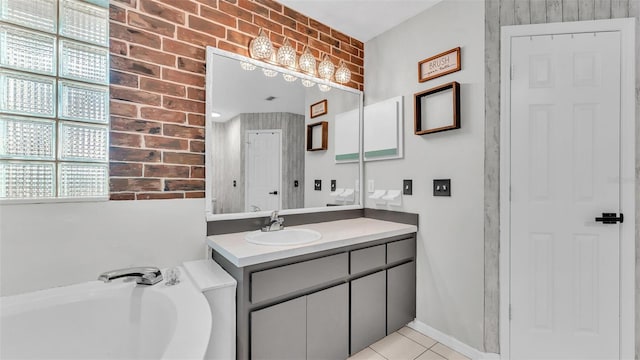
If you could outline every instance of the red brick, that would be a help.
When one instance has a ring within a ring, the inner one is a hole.
[[[155,18],[142,14],[130,11],[128,18],[128,24],[142,29],[148,30],[157,34],[173,37],[175,33],[175,25],[171,23]]]
[[[175,66],[176,62],[176,58],[175,55],[170,54],[160,51],[153,50],[149,48],[143,47],[136,45],[131,45],[129,51],[131,57],[151,62],[152,63],[160,65]]]
[[[327,26],[312,18],[309,18],[309,27],[311,28],[330,35],[331,31],[330,27]]]
[[[340,41],[347,43],[350,43],[350,37],[341,32],[338,31],[334,29],[331,29],[331,36],[339,40]]]
[[[229,43],[225,41],[219,41],[218,44],[218,48],[224,50],[248,57],[249,55],[247,46],[237,46],[239,45]]]
[[[200,3],[208,6],[213,8],[217,8],[218,7],[217,4],[218,0],[196,0]]]
[[[163,162],[166,164],[174,164],[193,165],[204,166],[204,155],[202,154],[185,153],[177,152],[164,152],[163,157]]]
[[[204,141],[192,140],[190,142],[190,152],[197,153],[204,153],[205,151],[205,143]]]
[[[332,50],[332,55],[333,55],[339,58],[348,62],[351,60],[351,56],[350,54],[335,47],[333,47]],[[338,63],[340,62],[336,62],[336,66]]]
[[[205,110],[205,103],[197,101],[182,99],[166,96],[164,96],[163,101],[163,107],[168,109],[175,110],[179,110],[189,112],[193,112],[203,114]]]
[[[296,30],[301,33],[313,38],[318,38],[319,34],[320,33],[316,30],[312,29],[309,27],[299,23],[296,26]]]
[[[270,10],[269,18],[274,21],[286,27],[288,27],[292,29],[296,29],[296,21],[292,19],[281,14],[281,12],[271,11]]]
[[[320,33],[319,36],[319,40],[333,47],[338,47],[340,46],[340,42],[332,37],[323,33]]]
[[[109,10],[109,16],[110,20],[117,21],[123,23],[127,22],[126,21],[126,10],[120,7],[111,4]]]
[[[227,30],[227,35],[226,39],[231,42],[245,47],[248,47],[250,42],[253,38],[253,37],[247,35],[230,29]]]
[[[191,178],[199,178],[204,179],[205,177],[205,167],[191,167]]]
[[[205,6],[201,6],[200,11],[200,15],[205,18],[210,20],[217,24],[219,24],[234,28],[236,27],[236,18],[224,12]],[[192,25],[191,18],[190,20],[190,25]],[[193,26],[190,27],[194,28]]]
[[[127,191],[158,191],[162,190],[162,181],[159,179],[151,179],[129,178],[110,178],[110,192]]]
[[[139,90],[136,90],[127,88],[117,87],[112,85],[110,88],[110,95],[112,99],[119,100],[127,101],[135,103],[159,106],[161,103],[161,95]]]
[[[283,30],[281,25],[273,21],[261,16],[255,15],[254,16],[254,23],[268,31],[270,33],[282,34]]]
[[[143,173],[142,170],[142,164],[138,163],[131,163],[111,162],[109,165],[109,175],[112,177],[141,177]]]
[[[188,96],[189,99],[201,101],[205,101],[205,90],[196,88],[192,88],[190,86],[187,90]]]
[[[253,18],[253,14],[247,10],[243,9],[236,5],[222,0],[219,4],[219,10],[237,19],[242,19],[248,22],[252,22]]]
[[[110,115],[116,115],[128,117],[137,117],[137,107],[136,105],[110,100]]]
[[[295,21],[304,25],[308,25],[309,21],[308,17],[292,9],[285,6],[284,8],[283,6],[283,14],[295,20]]]
[[[184,112],[172,111],[160,108],[146,107],[142,107],[140,110],[141,117],[144,119],[155,120],[164,122],[183,123],[187,120]]]
[[[177,33],[177,39],[188,42],[195,45],[206,46],[216,46],[216,37],[206,35],[202,33],[190,30],[185,28],[179,27]],[[213,36],[224,37],[224,28],[222,28],[222,34]],[[220,29],[217,29],[217,32],[220,32]]]
[[[121,25],[116,23],[110,23],[110,37],[117,39],[144,45],[155,48],[160,48],[161,44],[161,41],[159,36],[140,30],[135,29],[130,27]]]
[[[144,149],[123,148],[119,147],[110,147],[110,161],[120,161],[143,162],[161,162],[161,155],[159,151]]]
[[[205,127],[205,116],[201,114],[188,114],[188,122],[190,125],[201,126]]]
[[[156,193],[137,193],[136,195],[136,199],[139,200],[144,200],[165,199],[180,199],[184,198],[184,193],[180,192],[158,192]]]
[[[351,62],[360,67],[364,66],[364,63],[363,58],[354,56],[351,56]]]
[[[250,34],[253,37],[257,36],[259,30],[261,28],[249,22],[244,21],[242,20],[238,20],[238,30],[244,33]]]
[[[194,192],[185,192],[185,198],[205,198],[205,192],[201,191],[198,191]]]
[[[145,147],[150,148],[168,150],[189,150],[188,140],[179,139],[173,138],[169,138],[161,136],[145,136]]]
[[[139,0],[140,4],[139,8],[147,14],[156,16],[164,19],[172,23],[185,24],[185,15],[183,11],[169,7],[159,3],[155,0]]]
[[[147,177],[173,178],[189,178],[190,170],[190,166],[166,165],[158,165],[144,164],[144,176]]]
[[[284,40],[284,36],[274,32],[271,32],[269,35],[270,40],[271,40],[274,45],[279,45],[283,44]]]
[[[330,53],[331,49],[331,47],[327,44],[318,40],[314,39],[309,39],[309,46],[318,50],[324,53]]]
[[[157,122],[155,122],[137,119],[133,119],[118,117],[111,116],[110,126],[112,131],[118,131],[135,132],[147,134],[160,134],[162,129],[161,124]]]
[[[142,77],[140,80],[140,89],[146,90],[152,92],[182,97],[184,97],[186,93],[185,86],[165,81]]]
[[[238,0],[238,4],[240,7],[245,9],[255,14],[258,14],[264,16],[268,16],[269,12],[269,9],[250,0]]]
[[[199,12],[198,11],[198,4],[190,0],[157,0],[159,1],[166,4],[188,12],[195,13]]]
[[[205,58],[205,51],[203,48],[189,44],[165,38],[164,37],[162,49],[167,52],[180,55],[186,56],[192,58],[204,60]]]
[[[117,146],[132,147],[139,148],[141,145],[141,136],[138,134],[134,134],[115,132],[110,132],[110,146]]]
[[[345,51],[355,56],[358,56],[359,54],[359,50],[355,47],[344,42],[343,41],[340,45],[340,49]]]
[[[288,37],[291,40],[292,39],[299,42],[305,45],[308,41],[308,36],[304,34],[298,32],[294,30],[288,28],[284,28],[284,35]],[[294,45],[293,42],[292,45]]]
[[[364,48],[364,43],[354,38],[350,38],[351,44],[352,45],[359,49],[359,50],[363,50]]]
[[[188,139],[198,139],[203,140],[205,137],[205,129],[201,127],[191,127],[179,125],[171,124],[163,124],[163,135]]]
[[[137,6],[137,0],[111,0],[114,2],[121,3],[134,8]]]
[[[189,29],[196,30],[215,37],[224,37],[225,33],[225,28],[217,23],[210,21],[204,19],[190,14],[189,19]],[[233,26],[235,27],[235,23]]]
[[[183,191],[204,190],[205,188],[205,184],[204,180],[165,180],[165,184],[164,191]]]
[[[127,55],[128,51],[128,47],[126,43],[114,39],[110,39],[110,53],[112,54]]]
[[[255,2],[266,6],[278,12],[282,13],[283,9],[283,6],[277,2],[272,0],[254,0]]]
[[[110,200],[135,200],[135,193],[111,193],[110,196]]]
[[[179,83],[187,85],[191,85],[199,87],[204,87],[205,79],[204,75],[191,73],[189,72],[177,71],[172,69],[164,68],[162,72],[162,79],[172,81]]]
[[[178,69],[187,71],[201,74],[205,74],[205,70],[206,66],[204,61],[198,61],[183,57],[178,57],[177,61]]]
[[[138,88],[138,76],[136,75],[121,72],[112,70],[110,72],[110,83],[114,85],[119,85],[129,87]]]
[[[115,55],[111,54],[110,59],[111,68],[114,69],[155,77],[160,77],[160,67],[157,65],[146,63],[141,61],[133,60],[128,58]]]

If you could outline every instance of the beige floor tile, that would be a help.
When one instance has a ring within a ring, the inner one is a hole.
[[[427,348],[421,345],[398,333],[393,333],[382,339],[370,346],[375,351],[388,359],[399,360],[413,360],[427,350]]]
[[[428,350],[417,358],[416,360],[448,360],[446,359],[440,355],[430,350]]]
[[[351,357],[346,360],[386,360],[385,358],[370,348],[365,348]]]
[[[397,331],[402,335],[405,336],[414,341],[427,348],[430,348],[438,342],[429,337],[415,330],[408,327],[404,327]]]
[[[461,354],[442,344],[438,343],[431,348],[432,351],[442,356],[448,360],[470,360],[469,358]]]

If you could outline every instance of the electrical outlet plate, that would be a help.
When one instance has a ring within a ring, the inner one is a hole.
[[[434,179],[433,182],[433,196],[451,196],[451,180],[449,179]]]
[[[314,190],[317,191],[321,191],[321,180],[316,179],[315,181],[314,179]]]
[[[412,180],[403,180],[403,188],[402,186],[403,191],[403,195],[412,195]]]
[[[337,185],[336,180],[331,180],[330,185],[331,192],[335,192]]]

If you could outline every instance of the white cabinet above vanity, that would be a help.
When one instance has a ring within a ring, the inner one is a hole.
[[[306,244],[290,246],[269,246],[250,243],[245,238],[246,232],[209,236],[206,241],[213,250],[212,258],[238,281],[237,300],[237,359],[285,359],[346,358],[415,319],[415,287],[416,225],[358,217],[351,219],[307,224],[289,227],[316,231],[322,235],[320,239]]]

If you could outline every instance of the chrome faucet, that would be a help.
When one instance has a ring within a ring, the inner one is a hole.
[[[271,213],[269,225],[266,226],[261,228],[261,231],[265,232],[272,231],[276,231],[284,229],[284,225],[281,225],[284,223],[284,219],[280,217],[278,217],[278,211],[276,210]]]
[[[131,267],[133,268],[128,268],[109,271],[102,274],[98,277],[98,280],[102,280],[106,283],[119,278],[134,278],[137,284],[148,285],[153,285],[163,280],[162,272],[157,267]]]

